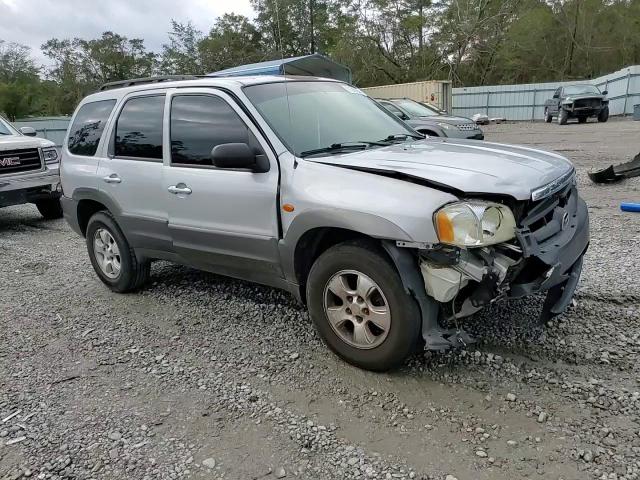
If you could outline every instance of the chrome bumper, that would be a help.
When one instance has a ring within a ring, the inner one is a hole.
[[[60,181],[59,173],[59,169],[57,165],[49,166],[44,170],[39,170],[32,173],[22,173],[14,175],[0,176],[0,192],[9,192],[19,190],[26,190],[41,187],[49,187],[53,190],[55,190]]]

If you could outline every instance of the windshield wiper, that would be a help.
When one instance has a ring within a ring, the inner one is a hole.
[[[326,147],[304,151],[300,153],[301,158],[317,154],[334,152],[337,153],[343,150],[363,150],[371,146],[388,146],[389,144],[384,141],[358,141],[356,142],[347,142],[335,143],[327,147]]]
[[[410,134],[393,134],[380,141],[381,142],[403,141],[407,139],[408,138],[419,139],[423,139],[426,137],[422,135]]]

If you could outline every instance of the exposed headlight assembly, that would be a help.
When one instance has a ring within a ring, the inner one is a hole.
[[[436,122],[437,125],[447,130],[453,129],[457,129],[458,128],[454,125],[442,122]]]
[[[45,163],[48,164],[57,163],[58,161],[58,156],[57,149],[53,147],[49,147],[51,148],[46,148],[42,149],[42,153]]]
[[[463,247],[478,247],[500,243],[510,240],[515,237],[516,223],[512,211],[504,205],[490,202],[469,200],[448,204],[437,211],[434,217],[434,222],[439,240],[441,243]]]

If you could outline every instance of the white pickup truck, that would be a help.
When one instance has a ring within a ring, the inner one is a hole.
[[[28,203],[34,203],[43,217],[47,219],[62,218],[62,210],[60,205],[59,178],[59,156],[54,143],[48,140],[35,137],[36,133],[34,129],[30,127],[15,128],[7,121],[0,117],[0,207]]]

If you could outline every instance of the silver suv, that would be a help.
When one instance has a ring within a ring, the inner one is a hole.
[[[587,205],[577,194],[574,168],[563,156],[527,148],[444,138],[425,138],[353,86],[336,81],[307,77],[263,77],[205,78],[175,81],[141,80],[112,84],[83,100],[77,109],[63,147],[62,175],[64,215],[74,230],[86,238],[89,257],[98,277],[115,292],[127,292],[141,287],[149,277],[151,261],[161,259],[284,289],[305,303],[320,335],[334,352],[358,367],[380,371],[397,366],[418,347],[440,350],[468,343],[468,334],[446,326],[495,301],[546,292],[542,319],[561,313],[571,301],[589,239]]]
[[[15,128],[7,121],[0,117],[0,207],[26,203],[34,203],[41,214],[46,219],[62,218],[62,211],[59,199],[59,165],[58,152],[53,142],[40,138],[35,138],[36,132],[32,127],[23,127],[19,130]]]

